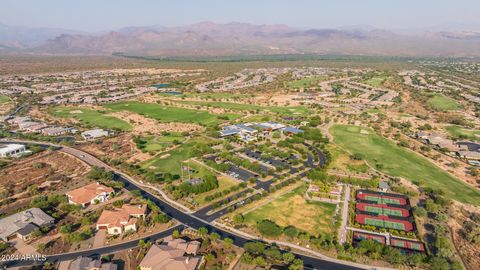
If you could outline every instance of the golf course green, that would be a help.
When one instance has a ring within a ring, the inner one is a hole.
[[[132,101],[130,102],[122,102],[104,105],[105,107],[115,111],[128,111],[140,114],[146,117],[152,118],[162,122],[172,122],[195,123],[203,125],[214,125],[223,122],[222,118],[234,119],[240,116],[236,114],[212,114],[207,111],[166,106],[153,103],[145,103]]]
[[[132,126],[127,122],[117,118],[113,116],[106,115],[106,112],[83,108],[77,107],[64,107],[63,106],[50,108],[48,111],[51,115],[64,118],[73,118],[78,120],[85,125],[89,127],[95,127],[125,131],[131,130]]]
[[[442,190],[448,198],[464,203],[476,205],[480,205],[480,191],[455,178],[432,163],[414,152],[396,145],[395,143],[376,134],[370,129],[357,126],[345,125],[335,125],[330,128],[330,132],[334,138],[334,143],[351,153],[362,153],[366,160],[373,168],[378,164],[382,164],[376,168],[385,173],[395,177],[402,177],[406,179],[420,183],[421,186]]]

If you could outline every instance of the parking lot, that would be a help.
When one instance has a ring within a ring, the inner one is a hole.
[[[244,169],[231,164],[231,168],[226,173],[235,178],[243,181],[247,181],[251,178],[255,178],[259,176],[258,175]]]
[[[264,163],[269,164],[277,168],[285,168],[289,163],[288,161],[279,159],[272,158],[264,159],[261,158],[262,152],[258,151],[254,151],[247,149],[246,149],[244,153],[246,155],[249,157],[250,157],[259,161],[266,162]]]

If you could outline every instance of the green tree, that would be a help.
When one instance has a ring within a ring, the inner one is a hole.
[[[273,247],[267,248],[269,249],[264,250],[263,254],[268,258],[272,260],[279,261],[283,260],[282,259],[282,255],[278,248]]]
[[[450,270],[450,267],[448,262],[446,259],[438,257],[433,257],[430,261],[430,262],[429,266],[431,270]]]
[[[263,254],[263,252],[265,249],[265,244],[264,244],[260,242],[248,242],[246,243],[245,243],[243,247],[244,247],[245,251],[250,253],[258,255]]]
[[[421,207],[415,207],[413,210],[415,215],[419,217],[426,217],[427,215],[427,210],[426,212],[425,208]]]
[[[233,245],[234,241],[230,238],[226,237],[228,238],[223,239],[223,241],[225,248],[230,249]]]
[[[291,239],[292,239],[298,236],[298,232],[299,233],[297,229],[293,226],[289,226],[284,229],[283,233]]]
[[[295,259],[289,267],[289,270],[302,270],[303,268],[303,261],[301,259],[297,258],[298,259]]]
[[[218,233],[214,232],[212,232],[209,237],[213,242],[218,240],[220,239],[220,235]]]
[[[37,247],[38,251],[39,251],[43,253],[45,250],[47,246],[45,243],[40,243],[40,245],[39,243]]]
[[[282,258],[285,263],[288,264],[292,262],[295,258],[295,257],[292,253],[288,252],[287,252],[283,254],[282,253]]]
[[[199,235],[203,238],[204,237],[208,234],[208,229],[205,227],[200,227],[198,230]]]
[[[209,253],[205,255],[205,260],[209,262],[214,261],[216,257],[215,256],[214,254],[210,253]]]
[[[261,256],[257,256],[253,261],[254,264],[258,266],[265,267],[267,264],[266,260],[262,257]]]
[[[274,222],[270,220],[262,220],[257,223],[257,228],[262,235],[276,237],[280,236],[282,233],[282,228],[279,226]]]

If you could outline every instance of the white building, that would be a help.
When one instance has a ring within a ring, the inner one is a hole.
[[[30,151],[27,151],[26,146],[21,144],[11,144],[1,145],[0,143],[0,157],[18,157],[25,153],[27,153]]]
[[[86,140],[94,140],[103,137],[109,136],[109,132],[105,130],[101,129],[95,129],[87,131],[81,133],[82,137]]]

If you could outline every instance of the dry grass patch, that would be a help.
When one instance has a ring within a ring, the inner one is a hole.
[[[333,233],[333,216],[337,205],[320,202],[312,202],[308,201],[303,197],[306,187],[303,185],[276,198],[272,201],[246,214],[245,215],[245,221],[253,225],[261,220],[270,219],[279,225],[284,227],[289,226],[294,226],[299,229],[314,235],[329,233]]]

